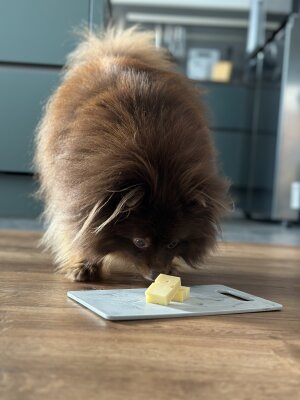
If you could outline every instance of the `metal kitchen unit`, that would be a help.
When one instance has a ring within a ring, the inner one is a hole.
[[[254,90],[253,125],[252,123],[250,166],[247,198],[246,213],[250,218],[267,219],[286,222],[299,220],[300,200],[300,20],[299,15],[292,14],[285,25],[257,53],[250,61],[255,71],[253,80]]]

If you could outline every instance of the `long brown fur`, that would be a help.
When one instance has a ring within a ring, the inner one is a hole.
[[[215,243],[219,222],[228,205],[227,194],[227,182],[218,173],[215,153],[204,110],[200,100],[200,94],[184,76],[178,74],[164,51],[154,48],[152,35],[132,28],[124,31],[110,30],[102,37],[87,33],[75,51],[69,56],[62,83],[49,100],[37,133],[35,165],[40,183],[39,195],[45,203],[44,217],[47,227],[43,240],[44,245],[51,251],[58,269],[72,279],[82,280],[99,278],[102,263],[115,254],[124,261],[124,265],[133,264],[144,277],[151,279],[158,272],[170,272],[175,257],[182,258],[187,264],[196,267]],[[140,250],[133,243],[133,238],[146,238],[149,247]],[[169,242],[179,241],[176,246],[170,250]]]

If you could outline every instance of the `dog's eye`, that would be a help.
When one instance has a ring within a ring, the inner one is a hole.
[[[150,241],[149,239],[135,238],[134,237],[133,242],[136,247],[143,249],[141,248],[146,248],[150,246]]]
[[[178,243],[178,240],[174,240],[168,244],[167,247],[167,248],[172,249],[176,247]]]

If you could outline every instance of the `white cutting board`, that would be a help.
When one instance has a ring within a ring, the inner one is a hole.
[[[104,318],[110,320],[126,320],[145,319],[166,318],[209,315],[241,313],[281,310],[283,305],[221,285],[199,285],[191,287],[190,298],[183,303],[171,302],[168,306],[146,303],[145,298],[145,288],[129,289],[99,290],[71,291],[67,293],[68,297],[72,299]],[[239,298],[231,297],[230,295],[236,296]]]

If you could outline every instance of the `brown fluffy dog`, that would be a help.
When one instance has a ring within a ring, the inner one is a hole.
[[[45,203],[44,215],[48,226],[43,241],[52,252],[59,270],[74,280],[99,279],[101,267],[109,255],[116,254],[123,260],[125,265],[132,264],[147,279],[154,279],[159,272],[170,273],[175,256],[183,259],[188,265],[197,266],[207,252],[215,243],[219,220],[227,206],[227,183],[218,174],[215,154],[204,111],[199,99],[200,95],[186,78],[175,71],[165,52],[154,47],[151,34],[131,29],[120,32],[109,30],[102,39],[88,33],[84,40],[69,57],[63,81],[50,100],[38,129],[35,163],[41,186],[39,193]]]

